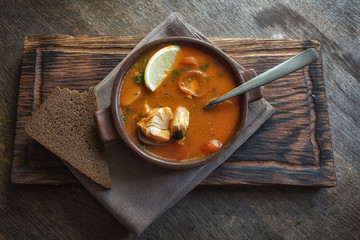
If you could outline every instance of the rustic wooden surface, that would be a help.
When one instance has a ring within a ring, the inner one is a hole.
[[[264,98],[276,108],[276,113],[229,159],[209,176],[202,185],[267,185],[271,184],[332,187],[336,185],[333,163],[325,89],[322,77],[321,57],[316,62],[265,87]],[[76,90],[84,91],[100,82],[131,50],[141,39],[141,37],[45,35],[29,35],[24,42],[23,59],[21,70],[14,149],[14,156],[11,177],[13,183],[40,184],[59,184],[76,182],[74,177],[56,157],[25,134],[24,125],[32,113],[56,86],[65,87]],[[213,42],[245,67],[256,69],[259,74],[309,47],[315,48],[321,56],[320,44],[316,41],[306,40],[263,39],[210,38]]]
[[[360,235],[359,223],[360,217],[360,161],[359,123],[360,115],[359,52],[360,7],[357,1],[312,0],[304,2],[290,1],[282,2],[260,0],[252,3],[232,0],[219,3],[211,1],[146,1],[142,2],[94,1],[42,1],[19,0],[9,1],[1,0],[0,5],[0,52],[1,56],[0,87],[0,220],[0,239],[134,239],[85,189],[77,185],[55,186],[32,186],[11,184],[10,177],[13,154],[20,69],[24,37],[30,34],[111,35],[133,35],[144,36],[174,10],[182,14],[187,21],[209,37],[316,39],[321,43],[324,78],[327,96],[336,174],[338,185],[334,188],[278,188],[272,187],[252,188],[229,188],[198,187],[158,219],[141,235],[140,239],[305,239],[358,239]]]

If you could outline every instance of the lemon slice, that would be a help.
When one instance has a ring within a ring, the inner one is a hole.
[[[168,74],[171,68],[175,61],[177,53],[181,47],[175,45],[171,45],[163,48],[156,52],[150,59],[145,69],[144,78],[146,86],[153,92],[162,82]]]

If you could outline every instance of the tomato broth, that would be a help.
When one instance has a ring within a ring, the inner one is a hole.
[[[238,84],[230,73],[231,72],[212,56],[200,50],[190,46],[184,45],[178,45],[180,48],[177,53],[175,61],[163,82],[153,92],[148,89],[144,83],[144,70],[152,55],[162,47],[160,47],[145,54],[137,60],[127,72],[122,84],[119,98],[123,123],[126,131],[133,141],[143,149],[148,152],[164,158],[169,161],[192,161],[212,153],[219,149],[229,140],[236,129],[240,113],[240,102],[238,97],[228,100],[209,110],[203,110],[203,106],[207,104],[211,100],[222,95],[238,86]],[[180,141],[172,139],[160,145],[145,144],[138,138],[138,122],[145,117],[144,110],[146,104],[151,109],[164,107],[168,107],[174,112],[177,107],[181,106],[187,109],[190,113],[189,124],[185,137]],[[189,89],[182,89],[182,81],[187,75],[195,73],[201,81],[190,83]],[[196,89],[196,92],[187,91],[190,89]]]

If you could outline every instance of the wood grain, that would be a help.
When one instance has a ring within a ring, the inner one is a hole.
[[[276,109],[276,113],[241,147],[234,153],[232,157],[209,176],[202,184],[207,185],[267,185],[272,184],[332,187],[336,185],[328,121],[325,90],[322,75],[321,58],[310,66],[289,75],[266,86],[264,96]],[[138,37],[89,36],[43,35],[31,35],[25,39],[20,85],[14,156],[12,171],[12,181],[16,183],[39,184],[60,184],[77,182],[56,157],[26,136],[23,131],[23,126],[33,110],[37,108],[52,90],[57,86],[84,91],[100,82],[131,50],[142,39]],[[259,74],[307,48],[313,47],[320,53],[320,45],[317,41],[303,40],[237,39],[211,38],[213,42],[246,68],[254,68]]]
[[[136,239],[120,224],[80,185],[29,185],[13,184],[10,180],[13,156],[22,51],[25,37],[32,34],[107,35],[125,36],[130,35],[145,36],[172,12],[179,12],[186,21],[208,37],[314,39],[321,43],[322,64],[329,114],[331,137],[337,181],[336,188],[262,187],[223,187],[202,186],[195,189],[165,213],[146,230],[139,239],[333,239],[357,239],[360,234],[360,160],[360,113],[359,109],[360,95],[359,67],[360,63],[360,5],[357,0],[338,1],[333,0],[283,1],[270,1],[266,0],[248,1],[231,0],[223,1],[176,1],[172,0],[136,1],[105,0],[101,1],[55,0],[5,0],[0,2],[0,164],[0,239],[90,239]]]

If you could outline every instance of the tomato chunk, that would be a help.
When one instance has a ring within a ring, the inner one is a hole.
[[[206,153],[212,153],[218,150],[222,147],[222,143],[218,140],[214,139],[207,142],[207,143],[202,146],[202,151]]]

